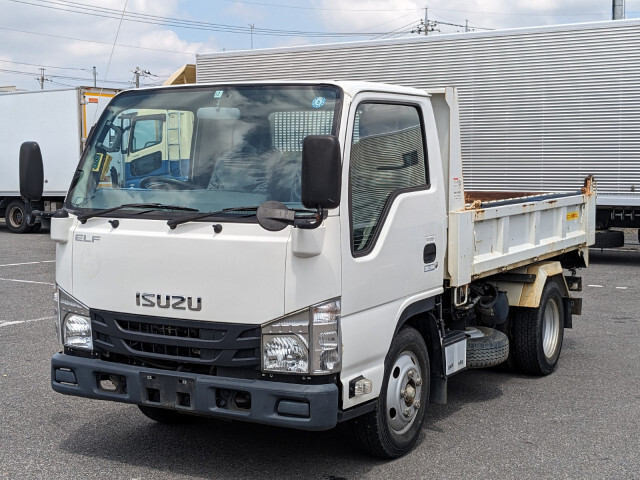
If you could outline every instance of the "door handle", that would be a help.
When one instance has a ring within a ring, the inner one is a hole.
[[[423,252],[423,260],[425,264],[429,264],[434,262],[436,259],[436,244],[434,243],[430,243],[426,245],[425,246]]]

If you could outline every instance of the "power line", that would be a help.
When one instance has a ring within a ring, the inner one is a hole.
[[[132,12],[126,12],[123,18],[125,21],[168,26],[179,28],[232,33],[251,34],[252,30],[249,26],[237,26],[187,20],[143,14]],[[7,0],[16,3],[62,11],[103,18],[120,19],[122,12],[118,10],[102,7],[98,7],[65,0]],[[388,32],[370,32],[366,34],[355,32],[323,32],[258,28],[253,28],[253,35],[279,36],[334,37],[359,37],[384,34]]]
[[[385,34],[372,38],[375,39],[381,39],[387,37],[392,37],[409,33],[412,33],[412,30],[406,30],[399,33],[398,32],[399,30],[406,29],[415,25],[415,21],[410,23],[402,26]]]
[[[62,69],[69,70],[88,71],[88,70],[83,68],[69,67],[64,67],[47,65],[39,64],[35,64],[23,62],[19,62],[7,60],[0,59],[0,62],[31,66],[48,68],[51,69]]]
[[[36,32],[5,27],[0,26],[0,30],[6,30],[21,33],[69,40],[113,46],[111,42],[107,42],[95,40],[91,40],[74,37]],[[137,46],[122,44],[117,44],[118,47],[130,48],[144,50],[185,55],[185,54],[192,55],[196,55],[198,52],[177,51]]]
[[[53,78],[66,80],[83,81],[91,82],[94,80],[92,78],[78,77],[58,75],[50,75],[49,78],[53,79]],[[20,75],[33,76],[35,72],[20,71],[16,70],[0,69],[0,73],[6,73],[16,75]],[[120,80],[122,81],[114,80],[103,80],[103,83],[120,84],[128,84],[131,82],[127,80]]]
[[[464,13],[470,14],[490,15],[513,16],[524,16],[547,17],[563,17],[586,16],[602,16],[603,13],[565,13],[561,14],[551,13],[513,13],[499,12],[477,11],[457,9],[435,8],[429,7],[429,10]]]
[[[410,11],[414,12],[423,10],[422,8],[402,9],[353,9],[337,8],[315,7],[307,7],[291,5],[273,4],[257,2],[230,0],[221,0],[231,3],[266,6],[272,8],[298,9],[303,10],[328,11],[358,12],[389,12]]]
[[[262,2],[258,2],[234,0],[221,0],[229,3],[251,5],[265,6],[271,8],[295,9],[300,10],[325,11],[331,11],[352,12],[356,13],[361,12],[393,12],[408,11],[415,12],[422,11],[424,8],[388,9],[356,9],[342,8],[314,7],[294,5],[274,4]],[[600,16],[604,13],[577,13],[555,14],[517,13],[493,12],[438,8],[429,7],[430,10],[436,10],[456,12],[512,16]],[[640,13],[638,12],[626,12],[627,14],[632,13]]]
[[[367,30],[391,23],[392,23],[405,18],[409,16],[414,14],[412,11],[411,13],[404,15],[401,16],[385,22],[368,27],[360,31],[360,33],[364,33]],[[402,28],[404,27],[399,27]]]

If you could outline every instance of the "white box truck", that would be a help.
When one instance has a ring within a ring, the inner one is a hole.
[[[197,56],[197,81],[218,83],[242,81],[248,77],[255,80],[296,79],[366,80],[423,88],[439,85],[452,85],[458,89],[461,107],[462,157],[465,170],[465,186],[468,190],[537,192],[566,190],[588,174],[598,178],[596,245],[604,247],[623,246],[624,234],[615,228],[640,228],[640,19],[441,35],[419,36],[408,38],[206,54]]]
[[[558,365],[565,330],[581,310],[581,300],[570,295],[582,286],[574,270],[588,264],[588,247],[595,238],[595,181],[590,177],[570,191],[518,197],[504,191],[497,199],[466,191],[463,186],[458,105],[455,88],[424,90],[375,83],[291,81],[150,88],[119,93],[109,104],[90,139],[65,203],[51,218],[51,237],[56,243],[56,328],[63,349],[51,361],[51,385],[59,393],[137,405],[145,415],[159,422],[181,422],[207,416],[309,430],[329,429],[348,421],[359,446],[375,455],[389,459],[406,453],[418,439],[429,402],[447,402],[447,378],[465,369],[503,364],[531,375],[549,375]],[[147,145],[171,115],[183,115],[180,158],[187,178],[150,175],[133,187],[101,180],[106,165],[128,169],[116,157],[126,139],[121,125],[126,118],[137,145]],[[40,196],[42,181],[33,173],[21,185],[27,198]],[[26,144],[25,170],[38,173],[38,149]]]
[[[83,87],[65,89],[7,93],[0,95],[0,170],[0,218],[4,217],[7,227],[11,232],[22,233],[39,230],[41,225],[39,221],[31,225],[26,220],[30,211],[34,209],[52,212],[61,207],[91,128],[108,102],[116,94],[117,90]],[[26,141],[37,141],[43,153],[45,179],[43,197],[35,202],[26,202],[21,196],[19,186],[19,159],[20,145]]]

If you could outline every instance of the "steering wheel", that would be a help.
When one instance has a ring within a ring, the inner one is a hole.
[[[171,186],[176,187],[183,190],[194,190],[199,188],[189,182],[177,179],[171,177],[157,176],[149,176],[144,178],[140,182],[140,188],[148,189],[152,189],[157,188],[163,185],[167,185]]]

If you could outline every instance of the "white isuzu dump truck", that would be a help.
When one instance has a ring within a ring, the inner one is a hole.
[[[51,219],[51,237],[56,243],[56,328],[64,350],[51,358],[52,389],[63,394],[134,404],[147,416],[159,422],[177,422],[207,416],[310,430],[332,429],[339,422],[353,422],[350,430],[364,450],[384,458],[398,457],[411,449],[418,437],[429,402],[447,402],[447,378],[463,370],[503,364],[531,375],[547,375],[557,367],[565,332],[582,303],[569,294],[582,286],[574,271],[588,264],[588,246],[594,241],[595,181],[589,177],[572,190],[515,198],[504,192],[476,195],[463,189],[458,103],[455,88],[424,90],[375,83],[292,81],[165,87],[122,92],[109,104],[90,138],[64,205]],[[134,124],[138,112],[156,124],[128,130],[140,145],[151,145],[169,115],[183,116],[178,132],[184,179],[150,175],[134,187],[103,181],[107,166],[122,170],[123,117]],[[24,191],[27,198],[39,197],[42,187],[37,144],[23,144]]]
[[[26,233],[39,230],[41,226],[40,220],[30,225],[26,220],[32,209],[54,211],[61,207],[66,193],[91,128],[110,99],[116,94],[118,90],[84,87],[0,94],[0,196],[0,217],[4,217],[8,230],[15,233]],[[18,163],[21,143],[29,140],[38,142],[43,151],[45,181],[42,199],[27,203],[20,193]]]

